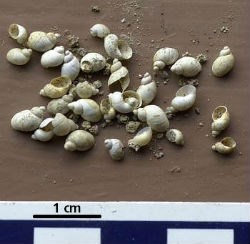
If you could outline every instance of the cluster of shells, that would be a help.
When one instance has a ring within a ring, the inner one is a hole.
[[[110,92],[107,97],[101,100],[100,105],[92,98],[99,93],[99,89],[91,83],[86,81],[73,84],[81,71],[88,74],[98,72],[108,67],[107,59],[99,53],[88,53],[79,60],[73,53],[61,46],[56,46],[60,34],[49,32],[36,31],[29,34],[24,26],[12,23],[9,27],[9,35],[24,47],[22,48],[13,48],[7,54],[7,60],[11,63],[17,65],[24,65],[29,62],[33,51],[42,52],[41,65],[45,68],[51,68],[61,65],[61,76],[53,79],[40,90],[40,95],[52,99],[47,106],[39,106],[16,113],[11,120],[12,129],[25,132],[33,132],[30,138],[40,141],[49,141],[55,136],[67,136],[64,147],[68,151],[86,151],[95,146],[95,137],[84,128],[80,129],[78,124],[68,116],[70,111],[77,117],[81,117],[85,122],[94,123],[104,120],[109,123],[120,114],[132,114],[145,126],[137,132],[135,136],[128,141],[127,146],[136,151],[149,144],[154,133],[166,133],[166,138],[171,142],[181,146],[184,146],[184,136],[181,130],[169,127],[168,113],[173,114],[190,109],[194,105],[196,98],[196,87],[192,85],[185,85],[177,91],[169,106],[165,110],[152,103],[157,93],[156,83],[147,71],[141,79],[141,83],[136,90],[128,90],[130,82],[129,70],[122,64],[121,60],[129,60],[132,56],[133,52],[127,41],[110,32],[109,28],[102,24],[96,24],[90,28],[90,35],[104,40],[104,48],[112,63],[110,67],[110,75],[107,83]],[[165,47],[158,50],[153,57],[153,69],[156,73],[169,66],[172,73],[185,77],[195,77],[201,72],[202,66],[199,60],[193,57],[180,57],[178,49]],[[228,73],[234,66],[234,57],[229,48],[225,46],[214,62],[212,68],[212,72],[216,77],[221,77]],[[230,119],[227,107],[219,105],[212,114],[212,135],[217,136],[229,126]],[[123,160],[125,153],[125,148],[121,140],[114,138],[104,140],[104,144],[113,160]],[[212,146],[213,150],[223,154],[231,153],[237,147],[232,137],[226,137]],[[46,110],[53,116],[45,118]]]

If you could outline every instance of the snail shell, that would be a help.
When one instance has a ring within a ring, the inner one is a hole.
[[[86,131],[82,130],[76,130],[71,133],[70,133],[66,139],[64,146],[65,150],[72,151],[78,150],[79,151],[86,151],[90,149],[94,146],[95,142],[95,140],[92,134]]]
[[[116,58],[119,60],[126,60],[131,58],[132,56],[132,50],[126,40],[120,39],[114,34],[108,34],[104,39],[104,46],[105,50],[109,56],[110,57],[115,59]]]
[[[104,98],[106,99],[102,99],[100,105],[100,110],[103,115],[103,116],[106,121],[106,122],[110,122],[111,120],[115,118],[116,114],[116,112],[114,108],[112,107],[108,98]]]
[[[27,46],[33,50],[40,52],[45,52],[51,49],[56,45],[57,41],[60,36],[60,34],[50,32],[48,33],[43,32],[39,31],[34,31],[36,32],[32,32],[29,37],[27,42]]]
[[[56,114],[58,113],[65,114],[69,111],[68,104],[72,102],[73,100],[73,95],[71,94],[67,95],[65,95],[61,98],[57,99],[53,99],[49,102],[47,106],[47,110],[52,114]]]
[[[27,48],[22,49],[18,48],[14,48],[10,50],[9,50],[6,56],[7,60],[11,63],[17,65],[23,65],[29,62],[31,57],[32,51],[31,49],[25,49]]]
[[[153,67],[154,71],[157,71],[163,69],[165,66],[174,64],[178,58],[179,56],[178,50],[173,48],[166,47],[158,50],[157,51],[154,56],[153,59]]]
[[[54,67],[58,66],[62,64],[64,60],[64,47],[62,46],[58,46],[51,50],[50,50],[44,53],[41,57],[41,63],[42,67],[47,68]]]
[[[143,122],[145,122],[149,125],[148,126],[152,128],[152,130],[159,132],[166,132],[169,127],[169,122],[167,117],[165,113],[159,106],[155,105],[148,105],[143,108],[139,108],[138,110],[134,110],[134,114],[137,115],[138,119]]]
[[[82,57],[80,64],[81,66],[81,70],[86,73],[98,72],[99,71],[105,68],[106,64],[106,60],[101,54],[97,53],[89,53]]]
[[[138,131],[137,133],[134,137],[134,138],[128,141],[128,146],[136,151],[138,151],[140,148],[149,144],[152,138],[152,131],[151,127],[145,127]]]
[[[78,100],[68,104],[69,109],[71,109],[75,114],[80,115],[83,119],[88,121],[91,122],[97,122],[101,120],[102,116],[99,106],[94,100],[88,99],[80,99]]]
[[[216,143],[212,146],[212,150],[217,151],[219,153],[224,154],[228,154],[232,153],[235,149],[236,147],[236,143],[234,139],[230,137],[226,137],[221,140],[221,141]]]
[[[226,46],[220,51],[219,55],[220,56],[216,58],[212,65],[212,73],[217,77],[221,77],[225,75],[231,71],[234,65],[235,61],[235,59],[229,47],[227,46]]]
[[[197,75],[201,70],[202,69],[201,65],[198,60],[192,57],[186,57],[188,56],[184,57],[183,57],[178,60],[172,65],[171,70],[173,73],[187,77],[193,77]]]
[[[59,76],[61,77],[57,77],[51,80],[50,83],[45,85],[43,89],[40,90],[40,95],[47,97],[54,98],[59,98],[66,94],[70,88],[70,87],[72,83],[70,78],[66,76]]]
[[[230,120],[230,115],[228,110],[226,106],[220,106],[216,107],[212,114],[212,119],[213,121],[211,125],[212,132],[212,136],[215,137],[217,136],[224,130],[229,126]]]
[[[124,146],[120,140],[116,139],[106,139],[104,142],[105,148],[108,149],[110,155],[113,160],[115,160],[119,161],[124,159]]]
[[[149,73],[145,73],[143,78],[141,80],[141,84],[137,90],[137,92],[140,96],[142,99],[142,104],[143,106],[147,105],[151,103],[155,97],[157,92],[156,82],[152,80],[152,78],[150,74]]]
[[[65,54],[64,58],[64,62],[61,69],[61,76],[66,76],[70,77],[73,82],[75,79],[78,75],[80,71],[80,64],[78,60],[70,51],[66,51]]]
[[[21,26],[22,25],[16,24],[14,23],[9,26],[8,32],[11,38],[12,38],[18,42],[16,43],[22,44],[20,45],[24,45],[26,42],[28,38],[28,33],[25,27]]]
[[[43,106],[39,107],[33,107],[32,109],[28,110],[24,110],[15,114],[12,118],[11,121],[11,125],[13,129],[26,132],[33,131],[37,129],[41,123],[43,119],[45,111],[45,107]]]
[[[43,141],[43,142],[51,140],[54,136],[52,123],[51,123],[53,120],[53,118],[45,118],[47,119],[43,120],[39,127],[39,129],[35,130],[31,137],[34,140]]]
[[[134,109],[139,108],[142,104],[142,100],[138,93],[134,91],[130,90],[129,90],[122,93],[121,92],[117,92],[111,93],[108,95],[111,106],[117,111],[121,113],[128,113],[133,112]]]
[[[103,38],[107,36],[109,33],[110,35],[110,31],[108,27],[102,24],[97,24],[93,25],[90,29],[90,32],[91,36],[96,37]]]
[[[184,144],[184,137],[181,131],[176,129],[171,129],[169,130],[168,130],[166,134],[166,138],[171,142],[177,144],[175,145],[179,145],[183,146]]]
[[[81,98],[90,98],[90,97],[99,93],[99,89],[96,89],[93,85],[86,81],[82,82],[81,82],[77,84],[76,89],[76,91],[75,89],[77,95]]]
[[[114,59],[111,68],[111,74],[108,81],[108,85],[109,89],[111,92],[118,91],[122,91],[126,90],[129,85],[130,82],[129,73],[128,69],[126,67],[122,66],[121,62],[117,59]]]

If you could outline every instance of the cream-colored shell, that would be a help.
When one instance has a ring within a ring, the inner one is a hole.
[[[33,107],[32,109],[28,110],[24,110],[15,114],[12,118],[11,121],[11,125],[13,129],[26,132],[33,131],[37,129],[41,123],[43,119],[45,111],[45,107],[43,106],[39,107]]]
[[[57,41],[60,36],[59,34],[51,32],[47,33],[40,31],[35,31],[30,34],[27,42],[27,46],[33,50],[40,52],[45,52],[51,49],[56,45]]]
[[[99,93],[99,89],[97,89],[90,83],[86,81],[82,82],[81,82],[77,84],[75,89],[76,93],[80,98],[84,98],[85,99],[90,98],[90,97],[98,94]]]
[[[124,154],[125,156],[124,150],[124,146],[122,142],[118,139],[106,139],[104,142],[105,147],[109,152],[110,155],[113,160],[115,160],[119,161],[124,159]]]
[[[75,114],[80,115],[83,119],[88,121],[91,122],[97,122],[101,120],[102,116],[99,105],[93,100],[89,99],[80,99],[78,100],[68,104],[69,109],[71,109]]]
[[[48,112],[49,112],[54,115],[58,113],[65,114],[68,112],[69,112],[68,104],[72,102],[73,100],[73,95],[71,94],[67,95],[65,95],[61,98],[57,99],[53,99],[48,103],[47,108]]]
[[[229,47],[227,46],[226,46],[220,51],[219,55],[220,56],[216,58],[212,65],[212,72],[214,76],[218,77],[222,77],[231,71],[234,65],[235,61],[235,59]]]
[[[114,108],[112,107],[108,98],[104,98],[106,99],[102,99],[100,105],[100,110],[103,115],[104,118],[106,122],[110,122],[115,118],[116,114],[116,112]]]
[[[61,65],[63,63],[64,59],[64,47],[62,46],[58,46],[51,50],[50,50],[44,53],[41,57],[41,63],[42,67],[47,68],[55,67]]]
[[[71,52],[67,50],[65,53],[64,60],[64,62],[61,69],[61,76],[66,76],[70,77],[72,81],[74,81],[78,75],[80,71],[80,64],[78,60]]]
[[[184,144],[184,138],[183,133],[179,130],[175,129],[171,129],[166,132],[166,137],[168,140],[169,141],[176,144],[176,145],[180,145],[183,146]]]
[[[158,50],[157,51],[154,56],[153,59],[153,70],[156,71],[163,69],[165,66],[174,64],[178,58],[179,56],[178,50],[174,48],[166,47]]]
[[[54,136],[52,123],[51,123],[53,120],[53,118],[46,118],[46,119],[42,121],[38,129],[32,134],[31,138],[34,140],[43,141],[43,142],[51,140]]]
[[[86,131],[82,130],[76,130],[71,133],[70,133],[66,139],[64,146],[65,150],[72,151],[77,151],[75,150],[82,151],[86,151],[90,149],[94,146],[95,142],[95,140],[92,134]]]
[[[134,110],[134,114],[137,115],[138,119],[143,122],[145,122],[149,125],[148,126],[152,128],[152,130],[159,132],[166,132],[169,127],[169,122],[167,117],[165,113],[159,106],[155,105],[148,105],[143,108],[139,108],[138,110]]]
[[[132,56],[132,50],[128,43],[124,40],[119,38],[114,34],[108,34],[104,39],[104,46],[105,50],[109,56],[109,57],[113,58],[117,58],[119,60],[126,60],[131,58]]]
[[[17,65],[24,65],[29,62],[31,57],[32,51],[31,49],[25,49],[27,48],[22,49],[18,48],[14,48],[10,50],[9,50],[6,56],[7,60],[11,63]]]
[[[40,95],[47,97],[54,98],[59,98],[65,95],[68,91],[69,90],[72,83],[70,78],[66,76],[59,76],[61,77],[57,77],[51,80],[49,84],[46,84],[43,89],[40,90]]]
[[[97,24],[93,25],[90,29],[90,32],[91,36],[96,37],[103,38],[107,36],[107,35],[111,33],[110,32],[109,28],[106,25],[102,24]]]
[[[101,54],[97,53],[89,53],[82,57],[82,58],[80,62],[81,70],[86,73],[90,73],[97,72],[105,68],[106,64],[106,60]]]
[[[142,105],[145,106],[151,103],[154,99],[157,93],[157,89],[156,82],[154,81],[149,73],[145,73],[143,78],[141,80],[141,85],[138,87],[137,92],[140,96],[142,99]]]
[[[140,148],[149,144],[152,138],[152,131],[151,127],[145,127],[138,131],[137,133],[134,137],[134,138],[129,140],[128,142],[128,146],[136,151],[138,151]]]
[[[20,43],[18,44],[24,45],[26,42],[28,38],[28,33],[25,27],[22,26],[18,24],[13,23],[15,24],[11,24],[8,29],[8,34],[9,32],[10,37],[17,41],[17,43]]]
[[[216,143],[212,146],[212,150],[217,151],[219,153],[224,154],[228,154],[232,153],[235,149],[236,147],[236,143],[234,139],[230,137],[226,137],[221,140],[221,141]]]
[[[212,119],[213,121],[211,125],[212,132],[212,136],[215,137],[217,136],[224,130],[229,126],[230,122],[230,115],[228,110],[226,106],[220,106],[216,107],[212,114]]]
[[[188,56],[184,57],[183,57],[178,60],[172,65],[171,70],[173,73],[187,77],[192,77],[196,76],[199,72],[201,72],[202,67],[198,60],[192,57],[186,57]]]

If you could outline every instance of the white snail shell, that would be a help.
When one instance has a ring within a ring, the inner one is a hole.
[[[138,110],[134,110],[134,114],[136,114],[139,120],[148,124],[148,126],[152,128],[152,130],[159,132],[166,132],[169,127],[169,122],[167,117],[165,113],[159,106],[155,105],[148,105],[143,108],[139,108]]]
[[[184,144],[184,138],[183,133],[179,130],[175,129],[171,129],[167,131],[166,134],[166,138],[171,142],[177,144],[175,145],[179,145],[183,146]]]
[[[69,111],[68,104],[72,102],[73,100],[73,95],[71,94],[67,95],[65,95],[62,97],[58,99],[53,99],[48,103],[47,108],[48,112],[49,112],[54,115],[58,113],[65,114]]]
[[[59,76],[61,77],[57,77],[51,80],[50,83],[45,85],[40,91],[40,95],[47,97],[54,98],[59,98],[65,95],[68,91],[69,90],[72,83],[70,78],[66,76]]]
[[[75,89],[76,93],[80,98],[85,98],[83,99],[89,98],[94,95],[98,94],[99,93],[99,89],[97,89],[90,83],[86,81],[82,82],[81,82],[77,84]]]
[[[43,119],[45,111],[45,107],[43,106],[39,107],[33,107],[32,109],[28,110],[24,110],[15,114],[12,118],[11,121],[11,125],[13,129],[26,132],[33,131],[37,129],[41,123]]]
[[[97,122],[101,120],[102,116],[99,105],[93,100],[89,99],[80,99],[78,100],[68,104],[69,109],[70,109],[76,114],[81,116],[84,120],[86,120],[90,122]]]
[[[192,77],[196,76],[199,72],[201,72],[202,67],[198,60],[192,57],[183,57],[178,60],[172,65],[171,70],[173,73],[187,77]]]
[[[156,82],[152,80],[152,78],[150,74],[146,72],[141,80],[141,84],[137,90],[137,92],[140,96],[142,99],[142,105],[144,106],[150,104],[154,99],[156,95],[157,91]]]
[[[32,134],[31,138],[34,140],[42,141],[43,142],[51,140],[54,136],[52,123],[51,123],[53,120],[53,118],[46,118],[46,119],[42,121],[39,127],[39,129],[35,130],[36,131]]]
[[[154,71],[157,71],[163,69],[165,66],[174,64],[178,58],[179,56],[178,50],[173,48],[167,47],[166,47],[158,50],[157,51],[155,54],[153,58],[153,67]]]
[[[140,148],[149,144],[152,138],[152,131],[151,127],[145,127],[138,131],[137,133],[134,137],[134,138],[129,140],[128,142],[128,146],[136,151],[138,151]]]
[[[81,68],[82,71],[86,73],[90,73],[97,72],[105,68],[106,64],[106,60],[101,54],[97,53],[89,53],[82,57],[82,58],[80,62]]]
[[[110,155],[113,160],[115,160],[119,161],[124,159],[124,146],[120,140],[118,139],[106,139],[104,142],[105,147],[109,152]]]
[[[113,58],[117,58],[119,60],[126,60],[131,58],[132,56],[132,50],[126,40],[120,39],[114,34],[108,34],[104,39],[104,46],[105,50],[109,56],[109,57]]]
[[[32,32],[29,37],[27,42],[27,46],[33,50],[40,52],[45,52],[51,49],[56,45],[57,41],[60,36],[60,34],[55,33],[51,32],[47,33],[40,31],[34,31],[36,32]]]
[[[91,36],[96,37],[103,38],[107,36],[107,35],[111,33],[110,32],[109,28],[106,25],[102,24],[97,24],[93,25],[90,29],[90,32]]]
[[[66,76],[70,77],[73,82],[75,79],[78,75],[80,71],[80,64],[78,60],[71,52],[67,50],[65,53],[64,62],[61,69],[61,76]]]
[[[231,71],[234,65],[235,61],[235,59],[229,47],[227,46],[226,46],[220,51],[219,55],[220,56],[216,58],[212,65],[212,73],[217,77],[221,77],[225,75]]]
[[[31,57],[32,51],[31,49],[25,49],[27,48],[22,49],[18,48],[14,48],[10,50],[9,50],[6,56],[7,60],[11,63],[17,65],[23,65],[29,62]]]
[[[112,107],[108,98],[104,98],[106,99],[102,99],[100,105],[100,110],[103,115],[103,116],[106,121],[106,122],[110,122],[111,120],[115,118],[116,114],[116,112],[114,108]]]
[[[212,146],[212,150],[217,151],[219,153],[224,154],[228,154],[232,153],[235,149],[236,148],[236,144],[235,140],[231,137],[226,137],[221,140],[221,141],[216,143]]]
[[[64,47],[62,46],[58,46],[51,50],[50,50],[44,53],[41,57],[41,63],[42,67],[47,68],[54,67],[58,66],[62,64],[64,60]]]
[[[212,132],[212,136],[215,137],[217,136],[224,130],[229,126],[230,122],[230,115],[228,110],[226,106],[220,106],[216,107],[212,114],[212,119],[213,121],[211,125]]]
[[[16,24],[15,23],[10,25],[8,30],[10,37],[17,41],[17,43],[21,44],[21,45],[25,44],[28,38],[28,33],[25,27],[21,26],[22,25]]]

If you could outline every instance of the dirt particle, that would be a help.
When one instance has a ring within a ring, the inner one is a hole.
[[[89,130],[91,127],[91,123],[88,121],[84,121],[83,120],[82,125],[83,130]]]
[[[227,33],[229,30],[229,28],[225,26],[223,26],[220,28],[220,32],[223,33]]]
[[[94,135],[98,135],[99,133],[99,129],[98,125],[94,125],[89,128],[89,132]]]
[[[99,13],[100,11],[100,10],[99,6],[95,5],[93,6],[91,6],[91,11],[95,13]]]
[[[194,110],[197,115],[201,114],[200,113],[200,109],[197,107],[196,106]]]
[[[158,159],[162,158],[163,156],[164,158],[164,153],[161,151],[154,151],[153,153],[155,158]]]
[[[129,120],[129,116],[122,114],[118,114],[116,117],[118,121],[118,123],[122,124],[126,124]]]
[[[170,173],[180,173],[181,171],[181,167],[177,166],[175,166],[170,169]]]
[[[141,124],[140,122],[136,121],[128,121],[128,123],[126,125],[126,130],[127,132],[132,134],[136,132]]]
[[[200,127],[204,127],[204,123],[203,122],[199,122],[198,126]]]
[[[164,133],[157,133],[156,136],[157,139],[162,139],[164,137]]]

